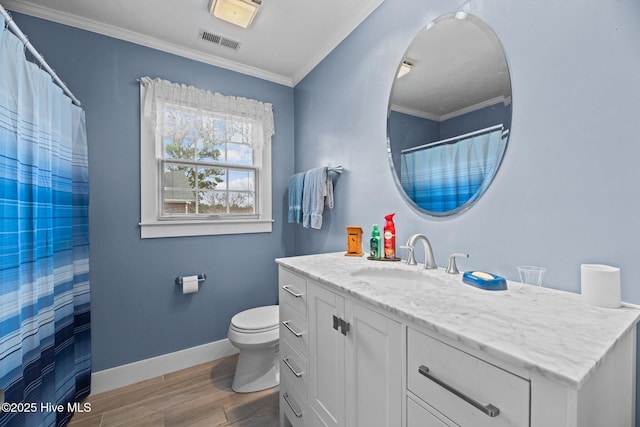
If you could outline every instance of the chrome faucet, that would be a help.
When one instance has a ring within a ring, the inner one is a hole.
[[[458,269],[457,268],[456,261],[456,257],[462,257],[469,258],[469,254],[459,253],[452,253],[449,257],[449,264],[446,270],[447,273],[452,274],[458,274],[460,273]]]
[[[421,234],[415,234],[409,238],[406,246],[408,250],[408,254],[407,265],[415,265],[417,264],[414,253],[415,244],[419,241],[422,241],[425,251],[425,262],[424,269],[438,269],[437,265],[435,261],[431,245],[428,239],[425,235]]]

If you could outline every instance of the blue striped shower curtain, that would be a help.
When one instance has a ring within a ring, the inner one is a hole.
[[[0,426],[42,426],[65,425],[73,414],[73,410],[84,407],[76,403],[89,394],[91,369],[90,346],[88,204],[89,198],[87,145],[83,110],[73,104],[52,81],[48,74],[26,60],[23,45],[15,35],[5,28],[4,19],[0,16],[0,324],[0,389],[5,401],[0,412]]]
[[[401,185],[409,197],[420,207],[428,211],[438,213],[448,212],[460,208],[466,203],[476,200],[484,191],[489,184],[499,165],[506,146],[506,138],[502,138],[502,130],[498,129],[489,133],[468,138],[449,144],[444,144],[428,148],[402,153],[401,158]]]

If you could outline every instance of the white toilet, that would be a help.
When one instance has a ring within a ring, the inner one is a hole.
[[[246,393],[267,389],[279,385],[279,364],[278,360],[279,336],[279,305],[274,305],[254,308],[238,313],[232,317],[228,333],[228,338],[231,344],[240,350],[232,387],[235,392]]]

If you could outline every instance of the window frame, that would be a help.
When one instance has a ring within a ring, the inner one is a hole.
[[[152,238],[257,233],[264,233],[271,232],[273,224],[272,211],[271,154],[271,144],[267,141],[263,141],[259,148],[254,148],[254,156],[260,156],[261,160],[256,170],[255,198],[256,202],[256,215],[238,216],[227,215],[206,217],[202,216],[191,216],[167,218],[162,216],[160,212],[162,184],[160,176],[160,167],[162,160],[157,157],[157,149],[161,137],[156,135],[152,118],[146,117],[143,110],[147,92],[147,86],[140,83],[140,90],[141,114],[140,119],[141,127],[140,150],[141,181],[140,185],[141,197],[141,220],[139,224],[141,232],[141,238]]]

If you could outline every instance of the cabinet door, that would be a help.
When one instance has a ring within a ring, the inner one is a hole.
[[[347,395],[347,426],[352,427],[386,426],[397,427],[401,422],[402,374],[401,359],[401,327],[399,323],[358,304],[347,301],[345,305],[345,318],[350,322],[350,329],[346,336],[345,361],[345,387]]]
[[[333,316],[344,318],[344,298],[315,285],[309,283],[307,291],[309,300],[308,320],[309,332],[309,368],[310,372],[309,404],[314,411],[310,421],[311,425],[340,426],[345,426],[345,393],[344,384],[345,366],[344,361],[345,337],[338,331],[333,328]]]

